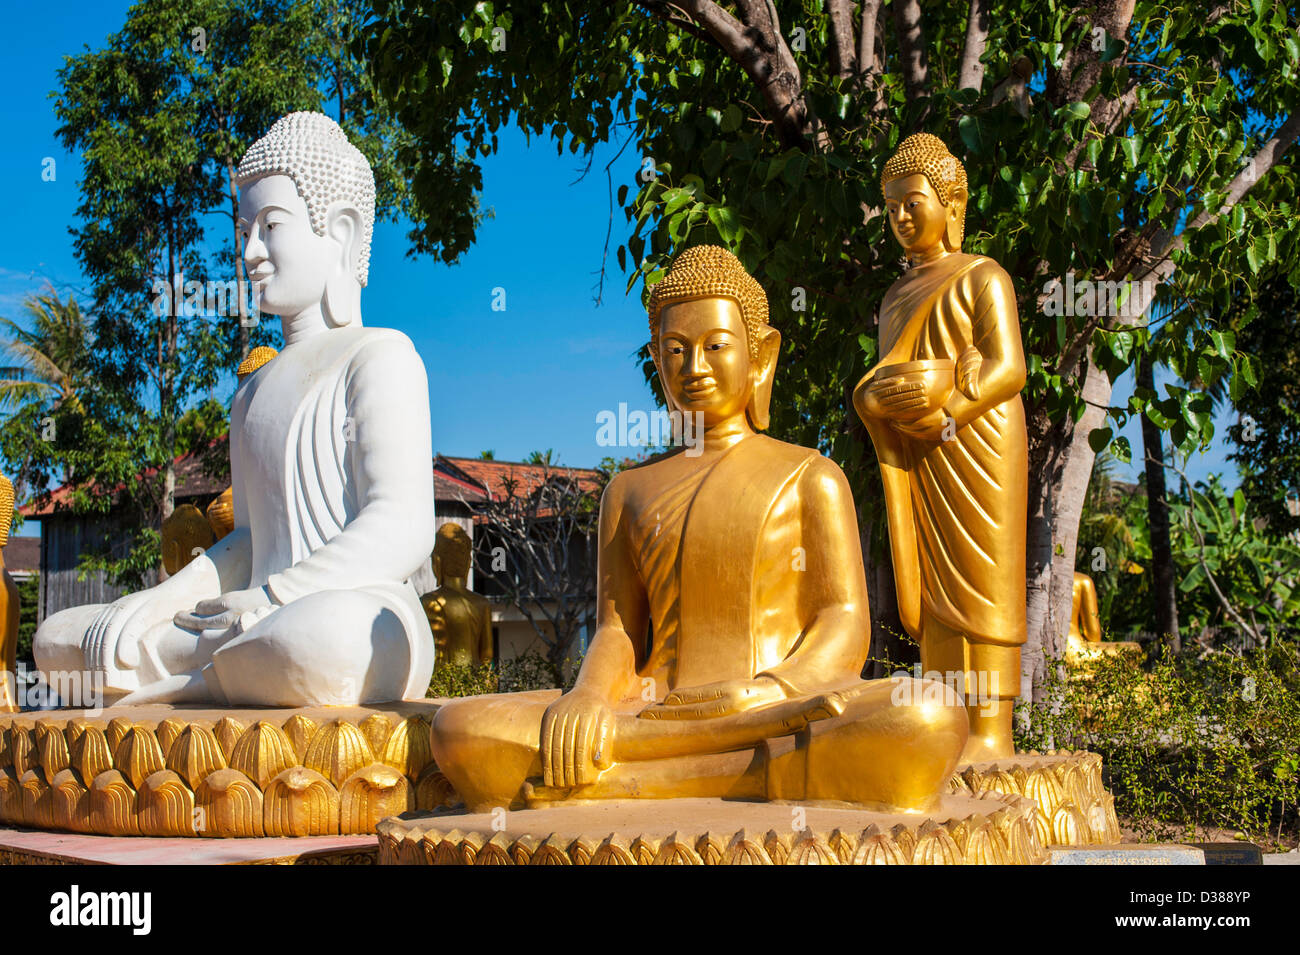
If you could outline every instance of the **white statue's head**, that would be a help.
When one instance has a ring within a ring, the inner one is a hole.
[[[282,117],[246,152],[237,169],[240,227],[245,239],[245,264],[263,311],[290,319],[320,304],[325,320],[334,327],[348,324],[360,318],[360,289],[366,285],[375,205],[375,186],[371,168],[362,153],[351,144],[338,124],[321,113],[297,112]]]

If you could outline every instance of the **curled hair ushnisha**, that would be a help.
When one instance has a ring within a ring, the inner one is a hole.
[[[950,153],[945,143],[938,137],[928,133],[918,133],[904,139],[896,151],[885,163],[881,177],[882,192],[889,182],[915,174],[925,175],[940,200],[947,207],[957,189],[965,191],[967,187],[966,172],[961,162]],[[964,213],[958,227],[964,235]]]
[[[361,214],[363,224],[356,276],[362,286],[366,286],[375,208],[375,185],[372,171],[363,154],[350,143],[340,126],[321,112],[295,112],[282,117],[244,153],[236,173],[236,183],[240,186],[267,175],[282,174],[290,177],[306,204],[314,233],[325,236],[326,214],[331,203],[343,200],[355,206]]]
[[[0,546],[7,544],[13,516],[15,503],[15,493],[13,485],[7,477],[0,475]]]
[[[660,312],[668,305],[705,298],[727,298],[737,303],[746,329],[750,359],[757,358],[761,329],[768,324],[769,311],[767,297],[760,284],[748,273],[735,255],[720,246],[700,245],[685,250],[675,258],[664,278],[652,288],[648,308],[652,343],[657,343],[660,326]]]

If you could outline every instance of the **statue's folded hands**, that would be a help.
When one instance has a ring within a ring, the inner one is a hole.
[[[225,630],[234,626],[245,613],[277,606],[265,585],[232,592],[218,597],[199,601],[192,610],[176,613],[173,619],[179,627],[197,632],[220,629]]]

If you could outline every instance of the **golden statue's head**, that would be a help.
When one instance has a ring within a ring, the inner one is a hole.
[[[960,161],[950,153],[941,139],[928,133],[918,133],[906,138],[885,164],[881,179],[891,229],[909,257],[931,251],[940,241],[948,252],[959,252],[964,233],[964,219],[968,194],[966,173]]]
[[[0,475],[0,547],[5,546],[8,542],[14,512],[15,496],[13,485],[7,477]]]
[[[768,303],[763,289],[731,252],[720,247],[705,245],[689,248],[676,257],[664,278],[651,289],[649,304],[650,347],[669,408],[684,413],[701,413],[706,427],[743,412],[757,431],[768,427],[770,394],[780,345],[780,333],[768,324]]]
[[[449,522],[443,524],[437,531],[433,554],[434,572],[440,583],[446,578],[467,578],[470,570],[472,545],[469,536],[461,526],[455,523]]]

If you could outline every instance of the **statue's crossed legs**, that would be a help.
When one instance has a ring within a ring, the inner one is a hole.
[[[566,799],[604,799],[697,797],[849,804],[882,810],[917,811],[930,808],[954,769],[967,737],[968,721],[960,699],[951,689],[933,681],[898,678],[860,683],[842,692],[837,714],[807,722],[799,731],[719,752],[699,752],[662,758],[618,762],[601,773],[597,782],[565,791],[541,786],[540,729],[546,708],[561,694],[556,690],[471,697],[444,704],[434,718],[431,737],[434,759],[471,811],[525,806]],[[798,707],[797,699],[727,717],[692,721],[691,741],[722,738],[735,718],[757,723],[766,709]],[[637,719],[638,702],[617,715],[616,752],[619,734],[663,731],[666,721]]]
[[[316,592],[254,619],[248,613],[232,628],[193,632],[167,619],[148,628],[137,638],[129,634],[97,653],[87,644],[106,604],[71,608],[49,618],[42,626],[42,639],[34,649],[37,666],[45,673],[101,669],[107,672],[107,691],[111,701],[126,705],[149,703],[205,703],[259,706],[347,705],[402,699],[410,672],[411,644],[404,623],[387,596],[360,589]]]

